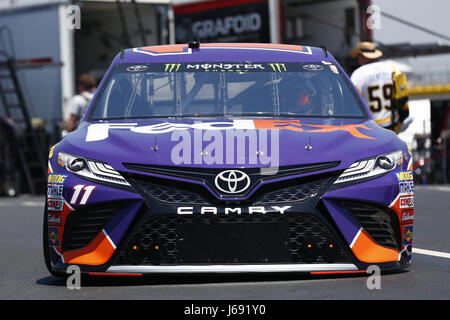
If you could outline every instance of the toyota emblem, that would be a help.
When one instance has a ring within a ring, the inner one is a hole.
[[[127,71],[132,72],[140,72],[144,71],[148,69],[148,67],[144,65],[133,65],[135,66],[131,66],[126,69]]]
[[[215,185],[217,189],[225,193],[238,194],[243,192],[249,188],[251,182],[249,176],[245,173],[241,171],[237,170],[227,170],[219,173],[215,178]]]

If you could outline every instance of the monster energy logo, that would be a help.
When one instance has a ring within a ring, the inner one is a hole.
[[[273,71],[278,72],[283,72],[287,71],[286,68],[285,64],[283,63],[269,63],[269,66],[271,66],[273,70]]]
[[[165,64],[165,68],[164,72],[177,72],[181,66],[181,64],[177,63],[168,63],[170,64]]]

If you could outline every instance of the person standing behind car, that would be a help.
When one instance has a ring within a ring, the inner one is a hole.
[[[372,42],[361,42],[349,53],[353,58],[357,58],[360,67],[353,72],[351,76],[352,81],[366,101],[373,116],[377,124],[398,133],[406,129],[409,124],[411,119],[406,120],[409,116],[408,100],[406,82],[406,76],[398,72],[392,64],[387,61],[379,61],[383,54]]]
[[[67,122],[66,127],[67,132],[73,132],[77,127],[79,122],[83,116],[93,97],[96,87],[96,80],[92,77],[86,74],[82,74],[78,79],[77,84],[77,88],[78,94],[71,99],[69,103],[69,118]]]

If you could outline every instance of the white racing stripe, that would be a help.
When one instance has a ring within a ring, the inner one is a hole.
[[[413,247],[412,252],[414,253],[428,255],[433,256],[450,259],[450,253],[436,251],[423,249]]]

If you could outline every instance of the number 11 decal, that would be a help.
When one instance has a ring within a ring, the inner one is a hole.
[[[81,184],[73,187],[74,192],[69,204],[73,205],[77,202],[79,197],[84,189],[84,193],[79,203],[79,205],[85,205],[87,202],[96,186],[88,186],[82,185]]]

